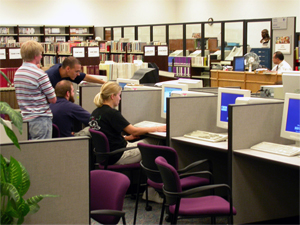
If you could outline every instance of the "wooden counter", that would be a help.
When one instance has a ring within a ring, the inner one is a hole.
[[[15,88],[13,87],[10,87],[6,88],[0,88],[0,101],[3,102],[7,102],[11,107],[11,108],[15,109],[19,109],[19,108],[16,97],[15,92]]]
[[[281,74],[266,74],[250,72],[225,71],[219,70],[211,70],[211,87],[219,87],[234,86],[238,86],[242,88],[243,89],[248,89],[252,91],[253,93],[257,92],[260,88],[261,85],[271,85],[280,84],[282,83],[282,79]]]

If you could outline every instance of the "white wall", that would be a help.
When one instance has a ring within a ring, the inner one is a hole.
[[[300,0],[177,0],[177,20],[182,22],[207,21],[211,17],[216,21],[228,20],[245,19],[267,18],[282,17],[297,17],[296,28],[296,32],[300,32]]]
[[[0,0],[0,24],[11,25],[9,24],[20,25],[59,25],[83,25],[106,26],[126,25],[149,24],[169,23],[174,22],[176,15],[176,4],[172,4],[173,0]]]
[[[267,18],[293,16],[297,16],[297,26],[296,31],[300,32],[300,0],[198,0],[0,0],[0,24],[5,25],[59,25],[85,25],[104,26],[127,25],[177,23],[187,22],[206,21],[211,16],[215,21],[226,20],[244,19]]]

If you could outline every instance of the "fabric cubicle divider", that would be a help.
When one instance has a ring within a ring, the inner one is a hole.
[[[96,109],[96,107],[93,101],[96,94],[98,94],[100,91],[101,85],[93,84],[86,84],[84,85],[79,85],[79,105],[84,109],[91,113]]]
[[[229,147],[232,151],[232,180],[233,204],[238,212],[234,219],[234,223],[238,224],[251,223],[295,216],[299,215],[299,167],[289,165],[283,161],[277,160],[273,160],[273,158],[283,159],[288,161],[290,157],[271,155],[266,158],[259,156],[260,152],[257,152],[253,155],[243,153],[243,149],[248,149],[252,146],[263,141],[284,144],[291,144],[295,142],[280,137],[281,122],[283,107],[283,103],[268,103],[266,104],[240,105],[235,105],[229,106],[229,130],[232,134],[229,137]]]
[[[161,90],[159,89],[157,90],[138,90],[130,91],[126,90],[122,91],[120,107],[120,110],[123,116],[132,124],[146,120],[147,121],[152,121],[156,122],[165,123],[165,119],[161,117]]]
[[[9,159],[11,156],[22,163],[23,166],[27,169],[30,176],[31,185],[24,199],[41,194],[48,194],[59,195],[59,197],[49,198],[44,198],[39,204],[41,209],[35,214],[26,216],[24,223],[29,224],[89,224],[89,150],[89,138],[82,135],[82,137],[36,140],[20,142],[21,151],[12,144],[4,144],[0,145],[2,155]]]

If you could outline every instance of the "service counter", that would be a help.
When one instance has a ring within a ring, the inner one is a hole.
[[[235,86],[239,86],[243,89],[248,89],[252,91],[252,93],[256,93],[260,88],[261,85],[272,85],[281,84],[282,82],[282,78],[281,74],[267,73],[268,74],[262,73],[249,72],[243,71],[245,72],[229,71],[215,70],[211,70],[211,87],[220,87]]]

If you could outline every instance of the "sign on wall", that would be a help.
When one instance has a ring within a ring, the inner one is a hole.
[[[278,36],[277,38],[276,36],[275,45],[275,51],[280,51],[284,54],[291,54],[291,37],[289,36]]]

